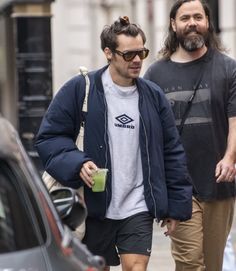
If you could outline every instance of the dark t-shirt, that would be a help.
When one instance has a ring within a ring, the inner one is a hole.
[[[188,168],[193,181],[195,196],[202,200],[224,199],[235,195],[235,183],[216,183],[215,172],[216,164],[222,159],[226,149],[228,130],[228,118],[236,115],[236,61],[221,53],[209,49],[204,56],[196,60],[186,63],[178,63],[163,59],[156,62],[150,66],[144,77],[158,84],[164,91],[172,107],[175,116],[177,128],[179,126],[189,100],[193,93],[194,86],[198,85],[196,93],[189,112],[185,121],[181,137],[186,152]]]

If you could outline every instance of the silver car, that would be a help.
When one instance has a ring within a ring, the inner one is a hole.
[[[103,270],[104,262],[102,258],[91,254],[85,246],[77,239],[69,228],[72,224],[73,228],[84,219],[85,215],[84,209],[78,202],[77,197],[71,189],[63,188],[53,192],[53,196],[50,196],[39,175],[32,164],[21,143],[16,131],[8,121],[0,117],[0,222],[0,271],[50,271],[94,271]],[[62,222],[62,218],[65,223],[70,226],[68,227]]]

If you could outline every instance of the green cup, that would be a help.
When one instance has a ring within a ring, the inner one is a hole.
[[[105,190],[105,186],[106,182],[108,169],[104,168],[99,168],[92,174],[92,178],[94,182],[94,185],[92,187],[92,191],[95,192],[103,192]]]

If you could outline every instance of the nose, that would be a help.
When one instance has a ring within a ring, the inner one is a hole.
[[[140,62],[141,60],[138,54],[137,53],[133,60],[135,62]]]
[[[194,17],[190,17],[188,23],[190,25],[197,25],[197,22]]]

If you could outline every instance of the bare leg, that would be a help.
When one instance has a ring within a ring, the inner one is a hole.
[[[123,254],[121,255],[120,255],[122,267],[122,271],[146,271],[149,260],[150,257],[148,256],[137,254]]]

